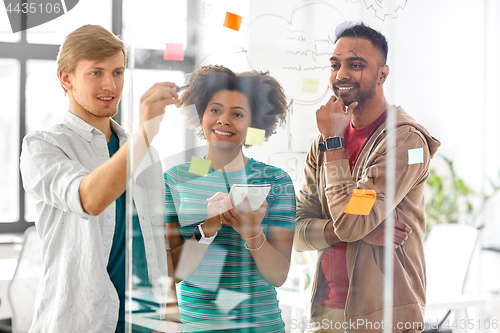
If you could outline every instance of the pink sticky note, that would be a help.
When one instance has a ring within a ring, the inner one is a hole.
[[[163,58],[164,60],[173,61],[183,61],[184,57],[184,51],[183,44],[169,43],[167,43],[164,52]]]

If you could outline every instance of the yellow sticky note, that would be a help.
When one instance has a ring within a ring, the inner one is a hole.
[[[261,129],[253,128],[249,127],[247,130],[246,141],[245,139],[245,144],[255,146],[262,146],[265,136],[265,130]]]
[[[313,79],[309,79],[305,78],[303,79],[302,92],[307,93],[313,93],[313,94],[317,93],[319,85],[319,80]]]
[[[226,12],[225,20],[223,26],[234,30],[239,31],[241,25],[242,19],[242,17],[238,15],[228,12]]]
[[[211,165],[211,160],[200,158],[193,156],[191,160],[190,166],[188,172],[201,176],[205,177],[208,175]]]
[[[368,215],[370,212],[373,206],[377,196],[375,191],[373,190],[354,189],[350,200],[344,212],[344,213],[348,214],[361,215]]]
[[[410,165],[414,164],[423,163],[423,148],[419,148],[415,149],[412,149],[408,150],[408,164]]]

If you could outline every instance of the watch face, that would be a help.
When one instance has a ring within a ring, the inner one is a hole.
[[[325,141],[325,145],[327,150],[333,150],[342,148],[344,145],[343,139],[337,136],[335,137],[331,137],[326,139]]]
[[[194,233],[194,235],[198,243],[209,245],[212,243],[217,234],[217,231],[213,236],[209,237],[205,237],[204,232],[203,234],[202,224],[200,224],[195,228]]]
[[[195,228],[194,233],[194,235],[198,243],[202,238],[202,236],[200,231],[201,225],[199,225]]]

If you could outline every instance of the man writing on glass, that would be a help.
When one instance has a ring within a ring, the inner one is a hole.
[[[97,25],[85,25],[70,33],[61,45],[57,60],[59,81],[69,101],[69,109],[62,122],[45,131],[36,131],[27,135],[23,141],[20,165],[24,188],[34,198],[39,216],[36,221],[36,227],[42,243],[42,272],[35,307],[31,333],[87,332],[125,332],[125,197],[128,147],[134,148],[134,158],[138,161],[152,153],[147,144],[158,131],[159,121],[164,113],[166,105],[179,102],[173,83],[160,83],[153,86],[142,96],[139,117],[139,130],[127,141],[127,134],[112,118],[116,113],[123,87],[127,52],[124,43],[109,31]],[[163,190],[134,186],[133,198],[141,221],[134,220],[134,231],[138,232],[142,247],[134,247],[134,251],[141,251],[147,260],[148,272],[144,278],[157,290],[161,277],[167,275]],[[158,183],[163,181],[160,169]],[[143,135],[147,130],[148,142]],[[134,170],[138,164],[134,161]]]

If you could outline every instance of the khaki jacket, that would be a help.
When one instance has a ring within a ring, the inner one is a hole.
[[[321,135],[313,142],[306,161],[304,179],[297,197],[297,219],[294,246],[297,251],[318,251],[318,264],[313,285],[312,300],[313,304],[311,316],[314,316],[315,298],[318,285],[325,280],[320,266],[321,256],[329,246],[324,237],[324,229],[329,220],[333,220],[335,233],[341,241],[347,242],[346,259],[350,287],[348,293],[345,310],[345,321],[349,324],[347,332],[382,332],[376,328],[383,321],[384,248],[367,244],[362,239],[379,225],[386,217],[386,156],[387,130],[384,122],[374,133],[367,142],[361,152],[351,174],[347,159],[325,163],[324,154],[319,152],[318,145],[323,139]],[[396,162],[394,179],[395,187],[395,199],[391,204],[396,219],[409,225],[413,231],[405,243],[393,251],[394,257],[394,271],[393,324],[418,323],[421,327],[424,320],[426,286],[425,265],[423,246],[425,233],[424,202],[424,187],[429,174],[429,162],[441,144],[400,107],[391,107],[388,112],[396,112]],[[371,189],[376,191],[377,197],[369,215],[356,215],[343,213],[351,197],[353,189]],[[423,148],[423,163],[409,164],[409,150]]]

